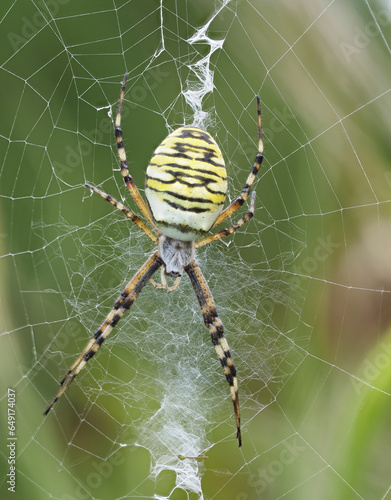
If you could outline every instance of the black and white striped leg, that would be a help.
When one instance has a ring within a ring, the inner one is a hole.
[[[209,330],[216,353],[221,363],[226,379],[229,383],[231,396],[233,402],[237,431],[236,436],[238,440],[238,446],[240,447],[242,443],[241,437],[240,416],[238,393],[238,385],[235,367],[224,332],[223,324],[217,314],[215,304],[207,283],[197,263],[194,261],[184,268],[190,279],[199,302],[205,325]]]
[[[212,227],[216,226],[228,217],[232,215],[237,209],[241,207],[248,197],[253,183],[260,168],[263,160],[263,143],[262,134],[261,111],[260,99],[257,95],[257,105],[258,127],[258,151],[252,168],[240,195],[225,209],[221,213],[217,219]]]
[[[210,243],[217,240],[225,237],[231,234],[240,228],[244,224],[250,220],[254,216],[255,204],[255,196],[256,194],[255,191],[252,193],[250,205],[248,212],[240,219],[235,223],[228,227],[207,236],[195,242],[195,247],[196,249],[202,246]]]
[[[128,74],[125,74],[121,90],[117,114],[115,124],[115,135],[118,151],[122,176],[127,187],[136,204],[137,204],[141,212],[155,230],[158,231],[153,221],[149,210],[136,185],[129,171],[128,167],[126,154],[123,141],[123,132],[121,126],[121,116],[124,96],[127,78]]]
[[[152,276],[162,264],[158,251],[155,251],[129,282],[117,300],[114,306],[104,321],[95,333],[88,343],[86,347],[70,368],[60,383],[61,387],[56,396],[44,412],[46,416],[51,409],[91,358],[96,354],[100,347],[115,327],[124,314],[131,306],[134,302],[143,288],[148,282]]]
[[[89,188],[93,192],[99,195],[115,207],[120,210],[148,236],[154,243],[158,243],[158,238],[139,217],[131,210],[126,207],[110,195],[97,188],[93,186],[88,183],[85,183],[85,187]]]

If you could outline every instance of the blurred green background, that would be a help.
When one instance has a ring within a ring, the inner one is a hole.
[[[0,4],[0,92],[2,99],[0,127],[0,352],[1,498],[58,499],[169,498],[173,500],[202,497],[184,486],[175,487],[175,457],[183,451],[174,449],[157,477],[151,467],[162,460],[140,445],[142,423],[161,407],[158,360],[168,360],[174,345],[165,346],[164,335],[195,333],[186,346],[198,353],[200,369],[212,386],[200,383],[201,399],[210,406],[207,459],[190,469],[187,476],[197,475],[204,499],[391,499],[391,349],[390,314],[391,270],[390,65],[391,3],[386,1],[233,0],[222,8],[219,1],[49,1],[5,0]],[[229,175],[231,199],[241,189],[257,150],[255,93],[262,99],[265,158],[256,188],[257,213],[252,222],[228,241],[201,250],[199,257],[222,317],[239,372],[244,446],[237,450],[231,406],[192,291],[185,279],[179,292],[169,296],[149,288],[131,310],[132,320],[119,327],[118,339],[105,347],[46,420],[41,413],[55,393],[62,375],[111,306],[121,289],[152,248],[130,223],[99,199],[90,198],[83,185],[87,180],[131,205],[119,174],[110,111],[115,112],[123,73],[130,72],[123,115],[125,143],[135,182],[143,188],[145,168],[154,149],[171,129],[192,121],[193,111],[182,96],[188,82],[197,80],[189,67],[209,54],[210,46],[203,40],[191,45],[188,39],[218,11],[206,32],[210,39],[225,41],[209,58],[215,88],[203,100],[203,110],[210,112],[206,125],[223,149]],[[7,491],[7,388],[17,391],[17,456],[16,497]],[[132,326],[134,346],[126,339]]]

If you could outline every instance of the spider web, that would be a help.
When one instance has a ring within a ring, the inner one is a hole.
[[[391,499],[390,460],[391,372],[390,293],[391,201],[390,142],[390,2],[362,0],[275,0],[124,2],[51,0],[3,1],[0,6],[2,119],[0,123],[1,385],[1,498],[102,499],[124,498],[193,499]],[[256,216],[236,234],[199,250],[197,258],[211,288],[238,371],[244,445],[238,450],[230,395],[192,289],[185,275],[178,291],[167,294],[148,285],[98,353],[46,418],[41,414],[58,389],[58,383],[114,303],[123,287],[152,251],[152,243],[121,214],[82,187],[87,180],[135,209],[120,176],[113,134],[113,121],[124,71],[130,72],[123,112],[123,128],[130,169],[138,186],[143,188],[145,168],[154,149],[169,132],[186,123],[204,127],[217,139],[227,163],[230,200],[238,195],[249,172],[257,149],[256,94],[261,96],[266,159],[256,181]],[[7,424],[7,410],[16,408],[15,436]],[[15,476],[10,475],[13,457],[16,461]],[[16,497],[9,489],[15,478]],[[15,391],[16,407],[8,390]]]

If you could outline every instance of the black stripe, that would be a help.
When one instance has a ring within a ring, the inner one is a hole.
[[[125,183],[133,183],[133,178],[129,175],[127,174],[123,176],[123,178]],[[128,167],[125,165],[123,166],[121,162],[121,169],[124,171],[126,171]]]
[[[92,348],[86,353],[86,354],[83,359],[85,360],[83,361],[88,361],[95,355],[97,351],[93,351]],[[99,345],[101,345],[103,343],[104,339],[102,339]]]
[[[210,209],[206,208],[195,207],[191,208],[184,207],[184,206],[173,202],[167,199],[163,199],[163,201],[167,203],[170,206],[176,209],[181,210],[186,212],[201,213],[210,212]],[[169,227],[172,227],[172,224],[168,224]],[[159,223],[161,222],[160,220]]]
[[[208,231],[206,231],[199,229],[194,229],[193,227],[181,225],[179,224],[167,223],[166,221],[162,220],[160,221],[158,220],[159,225],[162,226],[175,229],[184,234],[191,233],[193,234],[196,233],[202,236],[208,233]]]
[[[114,328],[120,319],[121,319],[122,315],[121,315],[117,313],[116,313],[113,318],[110,322],[109,325]]]
[[[218,174],[207,169],[197,168],[193,166],[182,165],[175,163],[166,163],[162,165],[153,162],[153,157],[148,165],[153,167],[162,168],[171,167],[181,169],[179,170],[185,171],[196,172],[200,174],[205,174],[211,177],[213,177],[221,181],[225,181],[226,179]],[[189,177],[196,177],[192,173]],[[183,176],[187,173],[183,172]],[[224,165],[219,167],[224,168]]]
[[[199,129],[184,128],[179,130],[181,133],[177,135],[177,137],[186,138],[190,137],[198,140],[202,140],[209,144],[214,144],[214,142],[209,134]]]
[[[224,168],[224,165],[223,165],[219,162],[214,161],[211,156],[204,156],[200,158],[181,152],[170,153],[164,152],[159,152],[154,154],[154,158],[156,156],[165,156],[175,158],[181,158],[193,161],[194,160],[200,162],[206,163],[216,167],[219,167]],[[215,158],[218,158],[218,156],[214,155]],[[188,148],[185,149],[188,150]]]
[[[94,338],[96,339],[100,337],[100,335],[103,333],[100,327],[94,334]]]
[[[157,192],[161,194],[166,194],[171,196],[174,198],[192,203],[203,203],[216,205],[216,203],[212,201],[203,199],[204,198],[193,198],[173,192],[167,190],[161,191],[156,189],[149,186],[146,187],[152,191],[153,191]],[[201,209],[202,212],[206,211],[210,211],[209,209],[203,210],[205,209]],[[192,210],[193,212],[193,209],[189,209]]]
[[[209,193],[219,195],[225,196],[227,192],[213,189],[210,188],[208,184],[217,184],[214,180],[210,179],[206,179],[200,176],[195,176],[191,179],[196,179],[202,181],[197,183],[191,182],[187,182],[184,177],[183,174],[179,177],[178,173],[167,170],[166,172],[170,174],[174,177],[172,180],[163,180],[146,174],[146,184],[150,180],[156,181],[166,185],[174,184],[178,182],[190,188],[204,187]],[[147,185],[148,188],[154,190],[151,188]],[[188,176],[185,177],[188,178]]]
[[[207,146],[204,146],[195,144],[191,144],[187,142],[182,142],[176,141],[175,144],[175,149],[176,149],[180,152],[192,151],[195,152],[204,152],[205,155],[210,156],[214,156],[218,157],[219,156],[214,149]]]
[[[263,154],[258,154],[255,160],[255,163],[252,168],[251,173],[251,174],[256,175],[258,172],[261,166],[263,159]]]

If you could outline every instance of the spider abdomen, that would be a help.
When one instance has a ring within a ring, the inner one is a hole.
[[[146,195],[152,215],[158,229],[165,235],[171,238],[186,241],[197,240],[210,230],[221,211],[225,202],[227,186],[227,176],[222,154],[217,144],[210,134],[196,127],[182,127],[171,133],[158,147],[154,152],[146,172]]]

